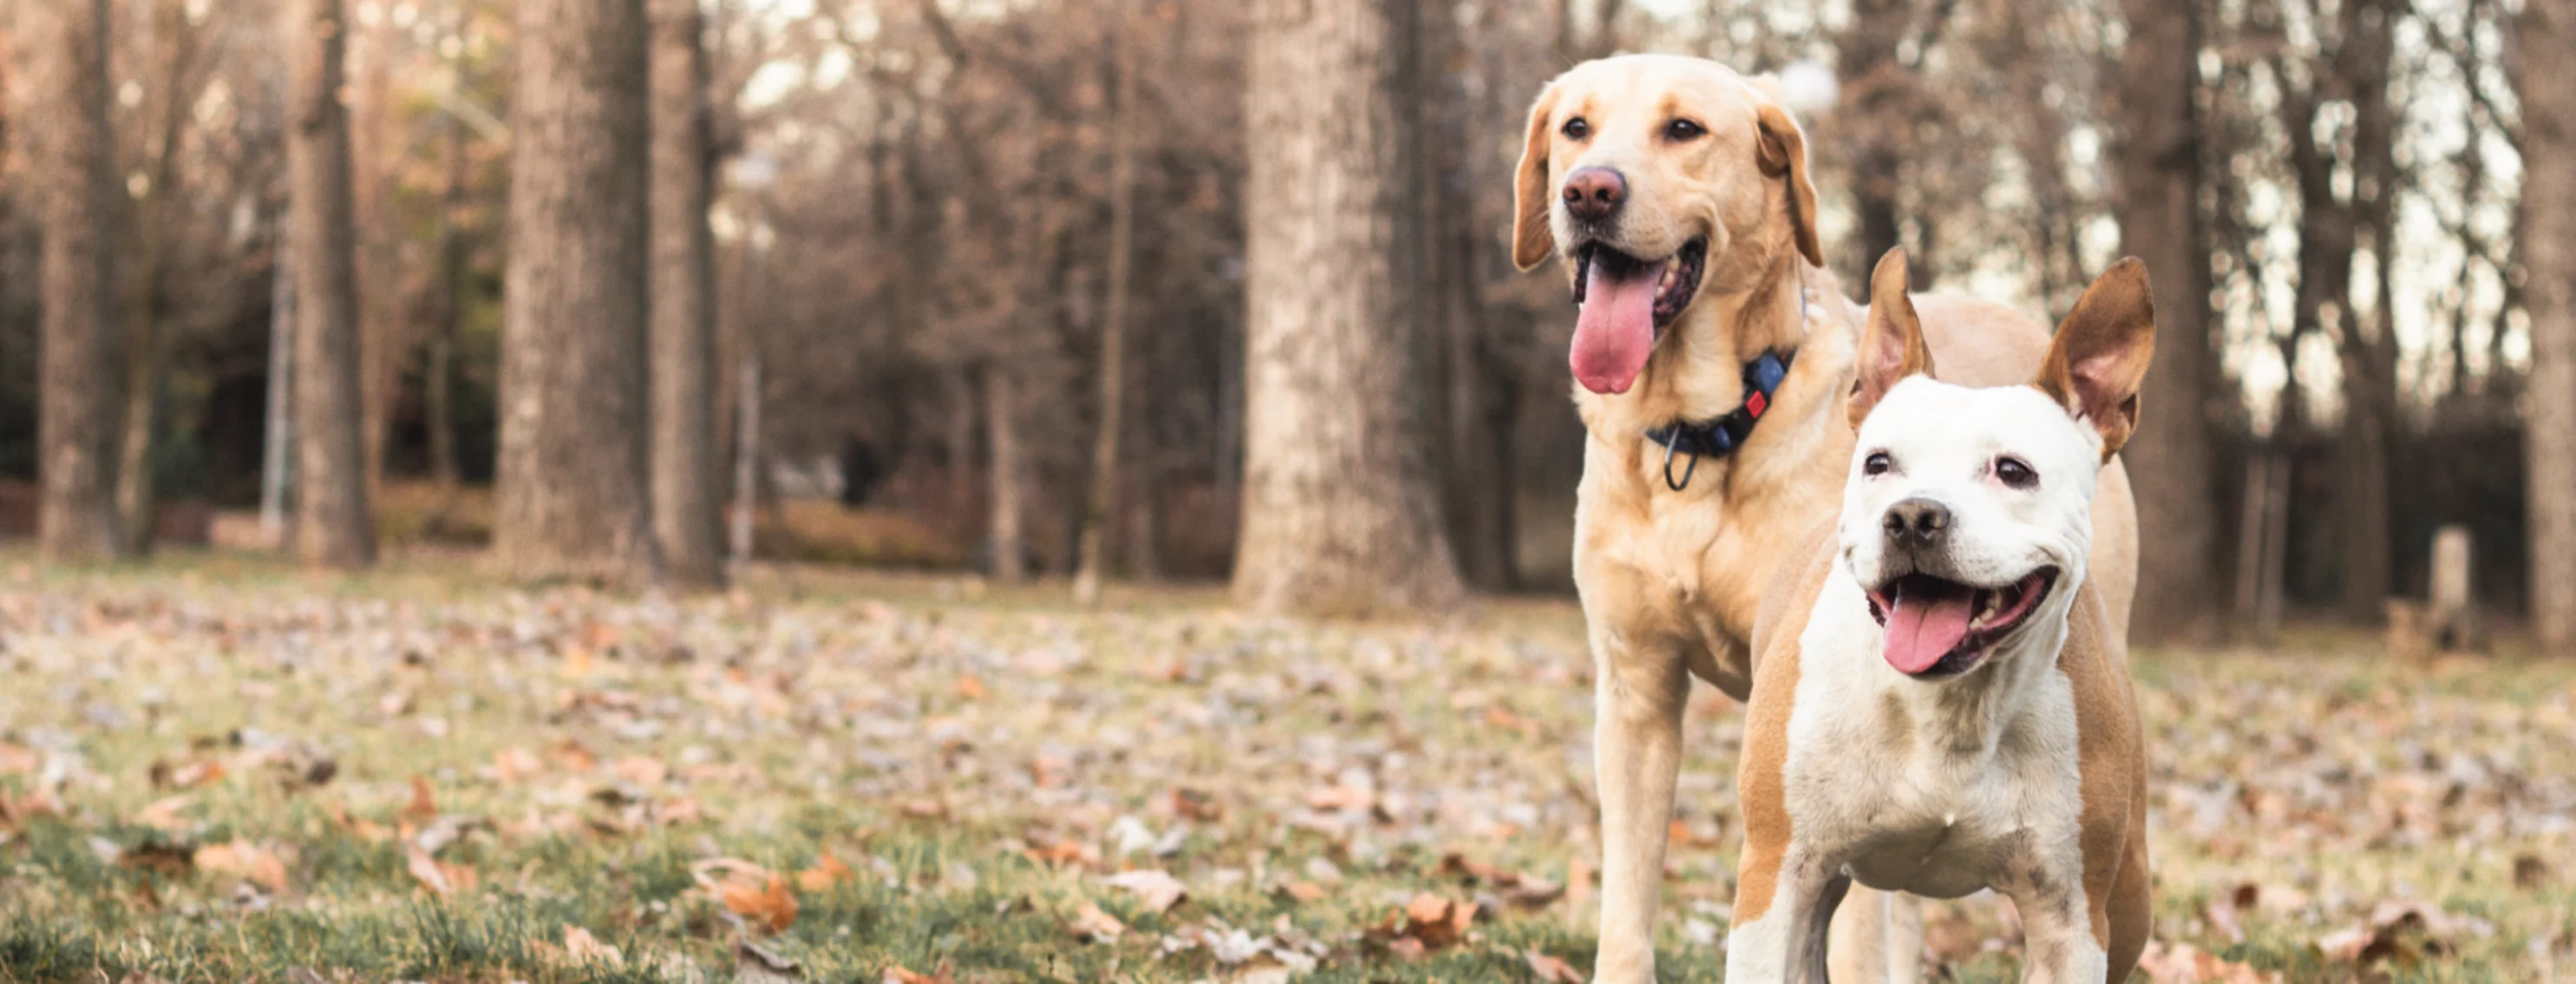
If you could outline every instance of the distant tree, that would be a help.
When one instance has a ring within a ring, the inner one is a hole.
[[[347,569],[367,566],[375,556],[365,468],[356,277],[348,111],[341,98],[346,29],[341,0],[295,0],[296,48],[290,66],[290,117],[287,138],[292,207],[288,223],[288,244],[295,272],[294,393],[297,446],[295,543],[298,554],[310,565]]]
[[[501,375],[499,383],[500,427],[493,536],[498,566],[518,579],[574,575],[634,584],[654,579],[659,566],[649,510],[646,427],[647,123],[648,32],[643,0],[523,0],[517,6],[517,62]]]
[[[1110,121],[1109,225],[1105,298],[1099,364],[1099,421],[1095,435],[1092,482],[1081,518],[1074,589],[1076,599],[1087,604],[1097,601],[1108,560],[1107,536],[1110,519],[1118,509],[1121,432],[1125,397],[1126,334],[1131,314],[1132,274],[1137,127],[1137,38],[1124,0],[1113,0],[1109,15],[1113,20],[1113,96]]]
[[[713,155],[708,98],[709,75],[702,44],[704,23],[698,0],[651,0],[651,217],[650,336],[652,512],[658,544],[670,579],[687,587],[712,587],[723,582],[721,473],[716,453],[716,369],[713,242],[709,219]]]
[[[2532,164],[2522,169],[2520,248],[2527,274],[2526,301],[2530,327],[2529,416],[2526,427],[2533,624],[2543,645],[2565,650],[2576,645],[2576,169],[2568,163],[2576,160],[2576,75],[2554,62],[2576,47],[2576,10],[2565,3],[2528,0],[2508,37],[2508,57],[2521,107],[2523,159]]]
[[[156,0],[151,9],[156,75],[150,86],[153,136],[144,146],[143,183],[125,252],[131,261],[123,272],[128,284],[124,429],[117,475],[116,502],[125,553],[138,556],[152,549],[158,496],[156,464],[167,392],[169,322],[173,320],[171,294],[163,283],[170,246],[179,236],[177,218],[187,198],[180,189],[179,161],[190,113],[200,89],[197,69],[198,27],[189,23],[184,0]]]
[[[2135,493],[2141,530],[2139,579],[2131,634],[2140,640],[2171,639],[2209,632],[2218,594],[2211,583],[2218,566],[2218,501],[2213,480],[2215,444],[2204,406],[2219,381],[2215,342],[2209,329],[2209,269],[2199,203],[2203,176],[2195,105],[2202,40],[2197,3],[2162,0],[2124,0],[2129,23],[2115,99],[2119,137],[2117,214],[2123,250],[2146,261],[2157,294],[2155,310],[2160,341],[2141,399],[2142,422],[2122,454]]]
[[[1344,612],[1417,609],[1451,604],[1461,593],[1427,449],[1414,290],[1416,139],[1407,122],[1419,5],[1396,0],[1267,0],[1254,6],[1247,127],[1260,152],[1251,155],[1247,208],[1246,462],[1233,590],[1238,600],[1254,609]]]
[[[117,283],[111,247],[121,183],[113,160],[108,65],[110,6],[107,0],[51,0],[17,5],[24,81],[24,124],[10,128],[29,143],[30,175],[44,238],[41,264],[42,354],[38,466],[42,488],[38,519],[41,555],[52,562],[113,559],[122,553],[113,494],[117,443]]]

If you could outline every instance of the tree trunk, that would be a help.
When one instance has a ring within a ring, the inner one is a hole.
[[[2395,111],[2390,102],[2388,77],[2393,23],[2401,12],[2382,0],[2347,0],[2342,9],[2343,34],[2334,69],[2355,112],[2349,164],[2353,182],[2346,205],[2356,231],[2367,232],[2376,268],[2376,298],[2366,319],[2353,309],[2349,289],[2338,296],[2346,308],[2339,339],[2346,423],[2339,435],[2342,539],[2348,553],[2343,565],[2342,607],[2345,618],[2370,624],[2382,620],[2394,584],[2390,481],[2398,413],[2392,283],[2396,196],[2401,178],[2395,160]]]
[[[307,565],[347,569],[364,567],[374,559],[374,541],[364,464],[352,191],[348,112],[341,100],[346,28],[340,0],[298,0],[292,65],[288,167],[292,199],[288,235],[296,275],[295,406],[298,440],[296,542],[298,554]]]
[[[1265,0],[1257,5],[1248,79],[1248,131],[1264,150],[1251,156],[1247,210],[1246,468],[1233,593],[1255,610],[1348,613],[1442,607],[1457,601],[1462,589],[1442,525],[1436,478],[1425,450],[1417,312],[1413,191],[1416,132],[1404,125],[1418,5],[1390,0]]]
[[[2576,159],[2576,75],[2551,62],[2576,46],[2576,13],[2567,4],[2529,0],[2506,41],[2521,105],[2523,160],[2546,163],[2523,170],[2519,248],[2527,271],[2526,302],[2530,328],[2530,412],[2526,431],[2527,479],[2533,624],[2543,648],[2576,652],[2576,170],[2566,163]]]
[[[2216,604],[2218,498],[2212,478],[2214,442],[2204,408],[2218,371],[2208,320],[2209,268],[2198,202],[2202,173],[2194,104],[2201,37],[2197,6],[2154,0],[2124,0],[2129,23],[2115,118],[2123,135],[2116,211],[2125,251],[2140,257],[2152,273],[2160,342],[2142,394],[2142,422],[2122,453],[2136,495],[2139,527],[2153,533],[2141,539],[2136,607],[2130,630],[2138,641],[2197,641],[2211,636]]]
[[[1110,221],[1104,314],[1101,332],[1099,412],[1093,459],[1093,479],[1080,520],[1077,568],[1073,584],[1074,597],[1082,604],[1096,604],[1108,559],[1108,526],[1118,507],[1118,470],[1123,412],[1127,322],[1130,318],[1135,188],[1137,42],[1125,0],[1112,3],[1115,92],[1110,138]]]
[[[654,581],[659,567],[649,512],[646,427],[647,33],[643,0],[523,0],[517,6],[519,26],[500,395],[501,415],[494,530],[496,561],[513,578],[588,577],[633,584]]]
[[[991,516],[989,541],[992,554],[991,568],[993,579],[1002,584],[1016,584],[1025,579],[1022,489],[1015,386],[1008,368],[998,364],[986,367],[984,383],[990,451],[989,469]]]
[[[722,583],[720,473],[716,466],[714,400],[716,364],[713,300],[713,240],[708,218],[712,163],[707,97],[708,71],[701,44],[702,16],[697,0],[652,0],[653,28],[652,70],[651,341],[652,511],[658,543],[671,580],[687,587],[713,587]]]
[[[424,368],[424,411],[432,478],[441,488],[453,488],[461,482],[461,475],[453,401],[455,345],[463,330],[466,236],[463,219],[468,202],[468,165],[465,124],[451,117],[445,120],[447,165],[437,248],[437,265],[428,294],[428,346]]]
[[[132,227],[129,302],[124,312],[127,319],[127,364],[123,438],[117,478],[116,498],[124,551],[133,557],[148,553],[153,545],[157,512],[156,456],[166,387],[166,356],[162,322],[168,314],[161,287],[164,244],[176,234],[177,157],[196,89],[191,78],[195,39],[181,0],[158,0],[153,10],[155,39],[166,56],[158,66],[162,81],[157,90],[155,140],[145,148],[150,157],[146,192]]]
[[[1854,0],[1848,28],[1836,41],[1837,65],[1846,96],[1837,116],[1838,130],[1852,142],[1851,193],[1857,226],[1853,255],[1844,276],[1844,283],[1865,285],[1879,258],[1902,243],[1901,193],[1906,160],[1898,145],[1908,112],[1900,105],[1911,82],[1908,69],[1898,63],[1898,48],[1913,22],[1911,0]],[[1911,250],[1910,282],[1918,292],[1929,287],[1928,249]]]
[[[40,296],[43,309],[39,440],[41,495],[38,519],[41,555],[48,561],[113,560],[121,551],[113,500],[117,413],[115,273],[111,247],[118,190],[113,158],[108,71],[109,4],[104,0],[53,0],[19,5],[20,64],[26,65],[26,125],[14,128],[28,136],[30,167],[43,239]]]

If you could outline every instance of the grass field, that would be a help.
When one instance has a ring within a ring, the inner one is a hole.
[[[354,582],[310,578],[261,560],[182,554],[138,571],[40,574],[22,550],[0,558],[0,981],[814,981],[1579,980],[1592,951],[1590,697],[1578,615],[1562,602],[1490,602],[1444,624],[1309,624],[1235,616],[1206,591],[1115,595],[1104,612],[1075,611],[1051,591],[989,596],[973,581],[761,572],[732,595],[685,600],[501,587],[451,562],[410,561]],[[2203,955],[2166,950],[2157,980],[2576,980],[2576,662],[2507,657],[2389,668],[2372,642],[2320,637],[2274,652],[2140,653],[2135,661],[2153,746],[2159,937]],[[1666,980],[1718,980],[1737,835],[1731,774],[1740,713],[1705,692],[1694,708],[1661,940]],[[2001,902],[1978,897],[1933,906],[1928,942],[1955,980],[2010,980],[2014,939]]]

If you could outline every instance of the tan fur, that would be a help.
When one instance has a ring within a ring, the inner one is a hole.
[[[1652,972],[1651,929],[1680,754],[1681,716],[1693,675],[1742,701],[1754,691],[1749,646],[1755,616],[1777,565],[1809,530],[1832,516],[1854,437],[1843,413],[1863,308],[1847,303],[1821,260],[1804,137],[1763,79],[1747,79],[1712,61],[1668,56],[1623,56],[1579,65],[1547,86],[1532,106],[1516,183],[1515,261],[1526,270],[1561,252],[1556,190],[1578,161],[1616,166],[1629,181],[1624,248],[1641,257],[1667,256],[1695,236],[1708,237],[1709,258],[1697,297],[1663,332],[1645,369],[1626,393],[1608,397],[1576,389],[1575,402],[1589,433],[1578,499],[1575,568],[1595,655],[1604,848],[1601,982],[1640,980]],[[2003,306],[1932,295],[1913,299],[1941,378],[1970,382],[2030,380],[2049,346],[2045,327]],[[1724,460],[1703,460],[1685,491],[1666,489],[1661,450],[1641,435],[1675,420],[1712,418],[1740,405],[1743,361],[1768,348],[1797,352],[1788,378],[1746,444]],[[2096,545],[2091,565],[2116,627],[2124,632],[2135,573],[2134,510],[2117,461],[2107,466],[2095,505]],[[1708,134],[1683,146],[1655,138],[1656,129],[1674,112],[1689,114]],[[1569,141],[1562,124],[1576,114],[1593,124],[1587,141]]]

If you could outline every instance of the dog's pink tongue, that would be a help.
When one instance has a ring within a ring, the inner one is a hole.
[[[1610,261],[1599,261],[1591,264],[1570,354],[1570,367],[1577,381],[1591,392],[1608,394],[1625,393],[1648,360],[1654,341],[1653,306],[1659,280],[1659,270],[1656,266],[1621,264],[1634,267],[1624,276],[1609,272]]]
[[[1910,675],[1923,673],[1958,646],[1968,633],[1974,592],[1933,590],[1911,595],[1897,592],[1886,614],[1884,657],[1892,667]]]

